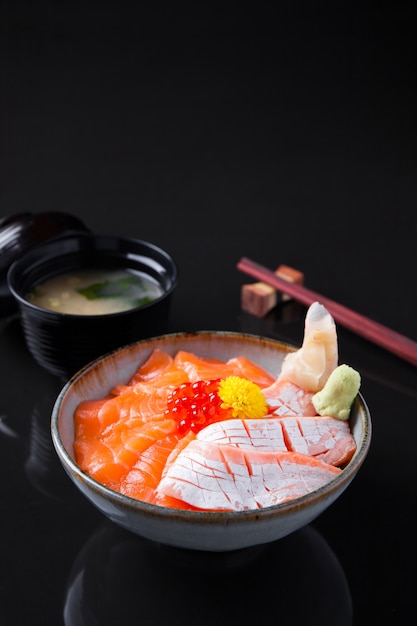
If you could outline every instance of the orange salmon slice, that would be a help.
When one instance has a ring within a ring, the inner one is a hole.
[[[228,368],[231,368],[231,375],[239,376],[251,380],[261,388],[266,388],[272,385],[276,378],[266,370],[243,356],[239,356],[229,359],[227,363]]]
[[[146,361],[140,365],[128,384],[131,385],[137,382],[149,381],[158,376],[173,365],[173,357],[166,352],[158,348],[155,348]]]
[[[74,416],[75,438],[99,436],[102,428],[102,423],[99,417],[99,411],[106,402],[106,398],[101,400],[86,400],[80,403],[77,408]]]
[[[157,487],[157,494],[178,499],[198,509],[216,511],[237,511],[254,509],[276,505],[307,494],[321,487],[340,474],[341,470],[318,459],[300,453],[284,451],[260,451],[256,449],[244,449],[226,444],[219,444],[194,439],[179,455]]]
[[[178,426],[173,419],[165,419],[146,423],[130,429],[113,429],[100,439],[94,438],[80,438],[74,442],[74,450],[77,462],[83,470],[88,472],[93,478],[114,489],[118,489],[121,481],[127,474],[143,452],[157,441],[176,431]]]
[[[77,462],[81,468],[85,471],[93,478],[99,482],[112,489],[117,489],[121,479],[126,473],[127,469],[124,464],[115,460],[114,451],[102,442],[95,439],[88,439],[84,438],[74,442],[74,450]]]
[[[179,439],[179,434],[170,434],[163,438],[156,441],[143,452],[132,468],[121,482],[120,489],[121,493],[140,500],[149,502],[153,499],[154,491],[160,480],[169,455],[177,444]]]
[[[134,386],[140,383],[149,385],[149,389],[167,387],[174,388],[179,386],[184,382],[188,382],[188,376],[186,372],[178,366],[173,357],[157,347],[151,354],[149,358],[138,369],[129,382],[129,386]]]
[[[200,357],[184,350],[179,350],[174,359],[176,366],[185,372],[192,383],[201,380],[208,380],[220,378],[224,378],[229,375],[229,369],[227,365],[223,360],[212,358]]]
[[[104,434],[108,428],[113,428],[116,423],[124,424],[133,419],[139,419],[145,422],[149,420],[164,416],[169,389],[162,387],[157,389],[145,383],[137,383],[133,386],[129,387],[119,395],[108,400],[99,410],[99,414]]]
[[[130,430],[125,430],[120,433],[121,440],[125,448],[135,453],[140,454],[156,441],[177,430],[177,424],[175,420],[171,419],[167,419],[163,420],[157,420],[148,422],[141,426]]]
[[[174,361],[177,367],[186,372],[191,382],[221,378],[225,378],[229,376],[239,376],[251,380],[262,388],[272,385],[276,378],[264,369],[243,356],[234,357],[226,361],[214,358],[200,357],[181,349],[176,355]]]

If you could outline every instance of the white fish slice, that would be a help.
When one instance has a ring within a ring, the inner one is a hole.
[[[270,451],[291,451],[313,456],[333,465],[339,466],[350,460],[356,449],[356,443],[347,422],[332,417],[312,416],[310,417],[293,417],[254,419],[233,419],[214,423],[201,430],[197,435],[198,440],[237,446],[243,449],[251,449]]]
[[[227,510],[234,511],[255,509],[275,505],[306,494],[326,484],[340,473],[340,469],[309,456],[293,452],[281,451],[260,451],[256,449],[242,449],[236,446],[204,441],[195,439],[181,452],[161,481],[157,489],[158,494],[179,499],[197,508],[205,510]]]
[[[196,436],[198,440],[238,446],[245,449],[252,448],[260,450],[287,450],[281,420],[269,418],[267,419],[242,419],[236,418],[213,423],[201,430]]]

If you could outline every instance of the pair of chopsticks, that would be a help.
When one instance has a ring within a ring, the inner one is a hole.
[[[339,323],[351,331],[384,348],[399,357],[417,366],[417,343],[403,335],[348,308],[320,294],[295,283],[288,282],[267,268],[243,256],[236,266],[239,270],[291,296],[297,301],[308,306],[317,301],[321,303],[333,317],[335,321]]]

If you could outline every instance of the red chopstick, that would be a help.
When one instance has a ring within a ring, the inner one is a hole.
[[[316,301],[320,302],[329,312],[333,316],[334,320],[355,333],[380,346],[412,364],[417,366],[417,343],[403,335],[348,308],[322,295],[300,285],[286,281],[267,268],[243,256],[237,265],[239,270],[291,296],[299,302],[309,306]]]

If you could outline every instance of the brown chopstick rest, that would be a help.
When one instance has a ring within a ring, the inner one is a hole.
[[[257,317],[265,317],[278,303],[292,299],[292,296],[280,291],[264,282],[257,282],[249,284],[243,284],[241,290],[241,309]],[[275,274],[286,281],[300,285],[304,284],[304,273],[287,265],[280,265],[275,272]]]

